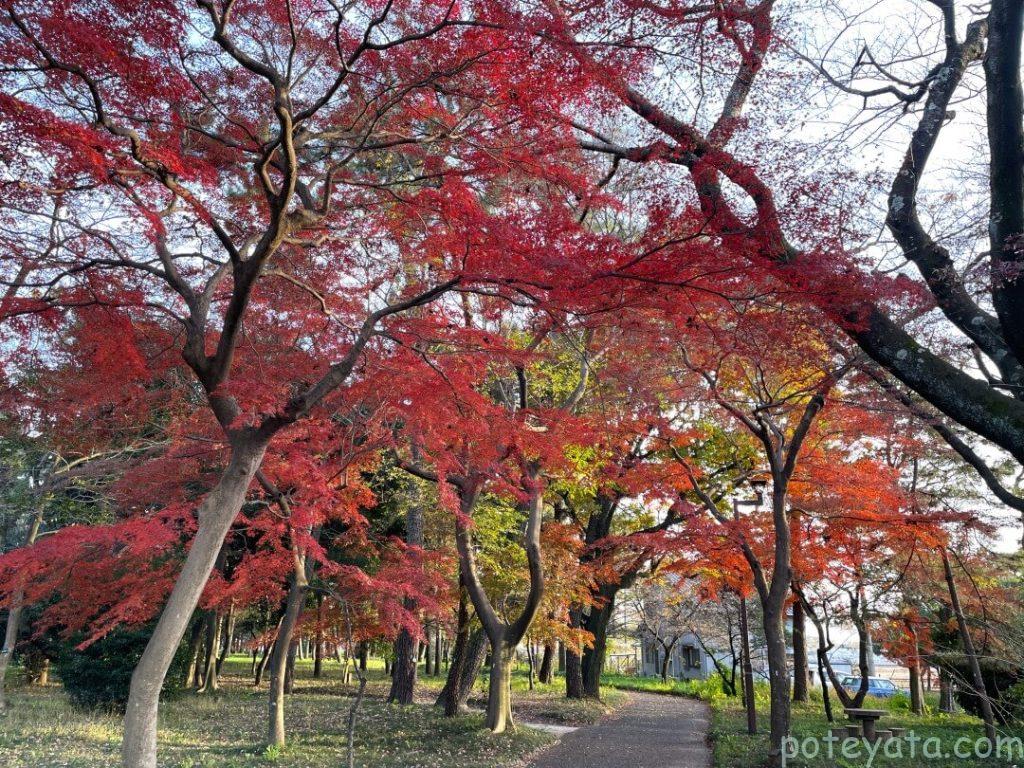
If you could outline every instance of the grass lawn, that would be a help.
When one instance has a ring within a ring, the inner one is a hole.
[[[1000,729],[1002,738],[1021,740],[1004,744],[1002,755],[974,755],[975,744],[984,734],[981,720],[968,714],[942,714],[937,711],[937,696],[929,700],[929,714],[916,716],[907,711],[906,699],[868,700],[866,707],[890,710],[891,714],[882,719],[878,727],[902,727],[915,736],[912,755],[910,741],[906,739],[878,747],[873,756],[863,742],[851,744],[844,755],[842,742],[833,743],[830,758],[828,742],[820,740],[829,734],[831,725],[824,716],[820,693],[816,691],[810,702],[793,706],[792,733],[801,752],[786,761],[795,768],[949,768],[982,768],[1024,765],[1024,728]],[[641,678],[619,675],[605,675],[603,684],[621,689],[701,698],[710,705],[712,716],[710,738],[713,750],[715,768],[759,768],[765,764],[768,750],[768,688],[760,683],[756,695],[759,715],[759,734],[752,736],[746,734],[746,715],[739,698],[726,697],[716,681],[662,681],[658,678]],[[833,699],[838,720],[835,726],[847,724],[841,708]],[[972,753],[965,757],[955,754],[958,747],[961,753]],[[818,754],[813,757],[816,743]]]
[[[604,674],[602,678],[603,687],[624,691],[634,691],[709,699],[721,689],[716,681],[695,681],[670,679],[664,682],[658,677],[639,677],[630,675],[612,674]]]
[[[803,742],[803,755],[788,760],[786,765],[813,768],[866,766],[920,768],[975,768],[1022,764],[1020,751],[1014,752],[1013,759],[999,759],[995,756],[981,757],[973,754],[975,742],[984,734],[979,718],[964,714],[947,715],[935,712],[922,716],[916,716],[906,711],[895,711],[881,720],[879,727],[892,726],[903,727],[914,733],[916,740],[912,756],[910,742],[905,739],[881,746],[872,759],[863,743],[858,744],[859,753],[843,755],[841,744],[833,745],[833,757],[829,759],[825,742],[819,742],[819,755],[811,759],[814,749],[810,742]],[[760,707],[759,736],[748,736],[745,732],[745,714],[739,700],[729,699],[712,702],[712,740],[716,768],[745,768],[762,765],[767,751],[767,701]],[[798,741],[809,737],[815,740],[828,734],[830,726],[824,716],[820,699],[793,707],[792,734]],[[971,757],[958,757],[953,750],[962,737],[961,750],[971,752]],[[1024,730],[1002,731],[1005,737],[1024,737]],[[884,701],[878,700],[865,705],[874,708],[886,708]]]
[[[252,688],[247,661],[238,656],[227,661],[222,678],[222,690],[215,694],[184,694],[162,704],[159,739],[160,765],[169,768],[250,768],[275,765],[284,768],[339,768],[345,764],[347,716],[354,687],[341,683],[339,663],[326,663],[324,677],[313,680],[310,662],[298,662],[295,693],[288,697],[286,711],[289,745],[279,752],[262,747],[266,721],[266,682],[259,690]],[[371,666],[366,696],[358,716],[356,736],[356,764],[362,768],[483,768],[510,768],[524,764],[530,755],[551,742],[551,736],[523,726],[513,734],[493,736],[483,728],[483,715],[475,712],[456,719],[445,719],[429,704],[443,684],[443,678],[422,678],[416,705],[404,707],[386,705],[387,682],[379,663]],[[58,684],[40,688],[15,688],[12,692],[10,713],[0,719],[0,765],[4,768],[107,768],[117,763],[121,728],[120,717],[77,710],[71,707]],[[529,691],[524,673],[514,676],[513,708],[518,719],[576,723],[592,722],[626,696],[610,690],[607,704],[564,701],[561,682]],[[484,684],[478,684],[470,703],[482,703]]]

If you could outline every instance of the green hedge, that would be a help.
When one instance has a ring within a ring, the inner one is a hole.
[[[56,671],[73,704],[81,708],[123,712],[127,702],[132,673],[142,654],[152,632],[152,625],[137,628],[117,630],[79,651],[74,638],[60,649],[55,662]],[[175,692],[189,661],[187,651],[183,643],[176,655],[167,676],[162,696]]]

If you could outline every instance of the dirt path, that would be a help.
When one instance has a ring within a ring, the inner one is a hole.
[[[563,736],[557,744],[546,750],[531,763],[529,768],[709,768],[711,763],[710,751],[706,743],[709,720],[708,708],[703,703],[682,697],[631,693],[629,702],[615,714],[593,725],[580,728]]]

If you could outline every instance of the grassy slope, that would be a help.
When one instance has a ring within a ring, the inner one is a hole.
[[[978,718],[965,714],[946,715],[932,710],[924,716],[916,716],[903,709],[898,709],[881,720],[879,727],[902,727],[918,736],[914,757],[910,753],[910,743],[903,739],[897,753],[895,744],[888,747],[893,752],[887,756],[881,748],[869,764],[876,768],[978,768],[1020,764],[1019,755],[1017,760],[1000,760],[995,757],[962,759],[953,754],[954,744],[962,737],[968,739],[964,746],[973,750],[974,741],[983,736],[982,724]],[[716,768],[745,768],[762,765],[767,749],[767,700],[759,699],[759,735],[751,737],[745,733],[745,711],[737,699],[720,699],[713,702],[712,737]],[[820,696],[806,704],[793,705],[792,735],[798,739],[828,735],[830,725],[824,717]],[[787,765],[811,768],[829,768],[833,766],[867,766],[869,755],[863,748],[857,758],[844,758],[836,744],[833,760],[828,758],[821,743],[822,754],[814,759],[800,757],[789,760]],[[888,708],[885,700],[874,700],[865,705],[872,708]],[[1003,730],[1005,736],[1024,737],[1024,730]],[[924,740],[938,738],[931,743],[929,757],[923,754]],[[845,725],[847,721],[839,710],[836,725]]]
[[[768,747],[768,713],[767,686],[759,684],[756,698],[759,716],[759,735],[747,736],[745,712],[739,699],[725,697],[716,681],[698,682],[670,681],[666,684],[657,678],[639,678],[611,675],[606,677],[605,683],[618,688],[701,698],[710,704],[712,712],[711,736],[715,768],[754,768],[764,765]],[[974,741],[983,735],[982,724],[978,718],[965,714],[946,715],[936,711],[937,701],[930,701],[929,714],[916,716],[905,710],[906,700],[871,700],[864,706],[892,709],[878,727],[895,726],[914,731],[919,740],[911,758],[909,741],[900,744],[902,753],[897,756],[894,744],[888,757],[881,749],[871,760],[870,765],[879,768],[992,768],[1003,765],[1022,765],[1018,751],[1017,760],[975,757],[968,759],[954,756],[954,744],[961,738],[970,739],[963,746],[973,750]],[[824,716],[820,693],[816,691],[810,702],[793,706],[792,733],[797,739],[826,736],[831,726]],[[864,747],[858,756],[844,757],[840,745],[834,745],[832,760],[825,754],[826,744],[820,743],[820,755],[812,760],[802,756],[788,760],[787,765],[798,768],[867,767],[869,756]],[[1024,729],[1001,729],[1001,736],[1024,738]],[[835,726],[847,723],[838,705],[833,701],[840,720]],[[939,739],[930,743],[928,756],[923,755],[924,741],[933,738]],[[935,748],[948,757],[935,756]]]
[[[260,746],[266,722],[266,688],[252,689],[247,663],[239,658],[227,661],[221,692],[211,695],[186,694],[163,705],[160,730],[161,766],[176,768],[248,768],[273,765],[289,768],[336,768],[345,763],[347,715],[353,687],[341,684],[339,664],[327,663],[323,679],[312,680],[309,662],[299,662],[295,693],[288,699],[286,712],[290,743],[279,755]],[[432,706],[426,706],[443,684],[443,678],[422,678],[417,706],[390,707],[383,701],[388,682],[377,664],[369,671],[370,683],[357,721],[356,764],[362,768],[478,768],[485,765],[500,768],[521,765],[530,754],[552,741],[549,736],[528,728],[520,728],[513,734],[494,736],[483,730],[483,716],[475,713],[453,720],[444,719]],[[42,689],[14,690],[11,713],[0,721],[0,766],[12,768],[104,768],[116,764],[120,738],[120,720],[116,717],[71,709],[58,685]],[[558,684],[528,691],[525,676],[515,675],[514,707],[520,719],[542,719],[560,722],[591,722],[606,711],[604,705],[564,701]],[[608,698],[611,703],[621,702],[625,695],[612,691]],[[481,684],[473,698],[479,701]]]

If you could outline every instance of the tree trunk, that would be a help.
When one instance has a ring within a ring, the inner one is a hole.
[[[355,753],[354,746],[356,718],[363,699],[367,682],[366,677],[360,673],[358,689],[353,701],[349,709],[347,721],[347,764],[348,768],[355,768]]]
[[[305,600],[306,590],[301,578],[293,573],[291,579],[284,612],[273,647],[268,668],[270,675],[270,688],[268,700],[268,718],[267,745],[285,746],[286,738],[284,715],[284,698],[287,688],[286,681],[289,657],[294,658],[294,645],[292,638],[302,612]]]
[[[924,693],[922,683],[920,645],[917,631],[911,623],[907,622],[908,630],[912,640],[912,656],[909,664],[911,709],[914,714],[921,716],[924,712]]]
[[[855,595],[851,594],[851,618],[858,633],[858,666],[860,677],[860,682],[858,690],[853,699],[853,707],[861,707],[867,695],[871,676],[874,676],[874,667],[873,660],[874,650],[866,615],[866,597],[863,585],[859,585]]]
[[[313,655],[314,657],[313,676],[316,680],[322,677],[322,669],[324,644],[323,629],[322,623],[323,619],[323,595],[317,592],[316,599],[316,629],[314,641]]]
[[[429,623],[424,629],[424,641],[423,645],[424,661],[424,676],[429,677],[434,675],[433,660],[433,628]]]
[[[909,667],[909,679],[911,706],[912,714],[919,715],[923,714],[923,695],[920,671],[918,664],[911,664]]]
[[[985,729],[986,737],[992,746],[995,746],[997,737],[993,710],[984,680],[975,646],[969,630],[961,604],[948,553],[945,549],[942,549],[942,557],[945,577],[950,597],[951,606],[956,618],[959,634],[970,668],[973,687],[978,698]]]
[[[584,619],[584,627],[593,637],[593,643],[582,651],[581,669],[584,697],[600,699],[600,683],[606,655],[608,628],[614,609],[616,596],[625,582],[614,584],[604,584],[600,589],[601,607],[592,609]]]
[[[746,715],[747,733],[753,735],[757,733],[757,724],[756,705],[749,638],[749,625],[746,598],[741,596],[739,600],[741,645],[741,660],[743,700]]]
[[[359,649],[358,653],[359,659],[359,668],[361,672],[366,672],[368,668],[369,645],[365,640],[359,643]]]
[[[582,672],[582,664],[581,655],[569,648],[565,648],[565,675],[566,697],[570,699],[583,699],[585,695]]]
[[[543,654],[538,677],[541,684],[549,685],[553,682],[554,668],[554,659],[556,650],[554,641],[549,641],[544,644]]]
[[[392,683],[388,697],[388,703],[413,704],[417,673],[418,641],[403,627],[394,643],[394,658],[392,668]],[[424,544],[424,519],[420,488],[415,479],[412,484],[410,502],[406,511],[406,542],[409,546],[422,548]],[[419,463],[420,453],[418,446],[414,444],[412,448],[412,457],[414,462]],[[415,611],[416,605],[408,599],[405,603],[406,610]]]
[[[394,649],[395,657],[392,663],[392,683],[387,702],[408,705],[413,703],[417,672],[417,641],[406,629],[402,629],[395,642]]]
[[[955,709],[952,680],[948,672],[940,668],[939,677],[939,708],[942,713],[953,713]]]
[[[492,639],[491,654],[491,663],[486,723],[487,728],[493,733],[501,733],[515,728],[511,707],[511,692],[510,688],[512,665],[515,649],[502,640],[495,643]]]
[[[793,671],[794,676],[793,691],[793,702],[806,702],[808,698],[808,657],[806,639],[804,610],[802,605],[798,599],[792,606]]]
[[[790,719],[790,685],[784,622],[784,594],[782,599],[770,602],[764,609],[764,626],[769,673],[770,695],[770,759],[773,766],[782,764],[782,746],[784,738],[788,736]]]
[[[200,505],[198,512],[199,524],[183,566],[146,648],[133,673],[126,710],[122,754],[123,768],[157,768],[157,718],[160,694],[167,672],[213,568],[230,527],[245,500],[247,490],[262,459],[266,446],[264,442],[251,438],[246,442],[233,445],[231,458],[217,485]]]
[[[449,669],[449,678],[437,704],[445,706],[445,717],[453,717],[466,709],[466,703],[480,674],[488,648],[487,636],[482,629],[477,629],[469,637],[464,648],[461,660],[457,664],[456,657],[457,652],[453,654],[452,663]],[[457,675],[452,675],[455,670],[459,671]]]
[[[263,676],[269,663],[270,654],[274,643],[269,641],[263,648],[260,662],[257,666],[254,678],[254,686],[259,687],[262,681]],[[283,617],[278,620],[277,629],[277,633],[279,633]],[[276,641],[276,633],[275,638]]]
[[[439,677],[441,674],[442,648],[442,632],[439,624],[435,624],[434,649],[434,677]]]
[[[522,609],[517,617],[510,623],[503,621],[492,605],[480,580],[468,524],[480,492],[480,485],[476,482],[460,487],[460,515],[456,516],[456,542],[464,584],[491,644],[492,653],[487,725],[493,733],[500,733],[512,726],[510,689],[511,661],[517,646],[526,634],[539,609],[544,593],[545,582],[540,539],[543,508],[542,488],[537,467],[531,466],[525,469],[524,485],[529,494],[523,544],[526,553],[530,580],[529,591]]]
[[[460,571],[459,580],[459,600],[457,612],[457,624],[455,642],[445,684],[434,704],[444,708],[446,716],[453,717],[458,711],[458,702],[449,707],[450,702],[459,689],[459,684],[468,656],[470,632],[469,600]]]
[[[533,691],[535,687],[535,652],[532,642],[527,642],[526,650],[527,648],[528,674],[528,690]]]
[[[221,651],[216,664],[216,672],[219,679],[224,662],[231,652],[234,636],[236,620],[236,613],[233,601],[230,606],[224,622],[224,629],[223,633],[224,637]]]
[[[798,592],[804,607],[804,613],[811,621],[815,628],[819,638],[818,649],[819,674],[824,687],[827,679],[830,683],[843,707],[854,707],[854,700],[842,686],[840,680],[836,674],[827,653],[833,647],[827,635],[824,624],[813,608],[806,600],[804,595]]]
[[[822,689],[822,696],[824,709],[827,720],[830,724],[834,722],[834,717],[832,709],[828,678],[826,677],[825,666],[827,662],[827,650],[820,645],[817,653],[818,671],[820,682]]]
[[[293,641],[288,651],[284,682],[284,693],[289,695],[294,693],[296,662],[299,645],[299,642]],[[348,677],[346,673],[343,683],[348,683]]]
[[[219,651],[219,644],[221,632],[221,615],[215,611],[209,611],[206,620],[206,641],[203,672],[203,682],[198,692],[203,693],[210,691],[217,691],[219,687],[217,672],[217,662]]]
[[[668,683],[668,671],[671,659],[669,649],[662,647],[663,655],[661,666],[661,678],[663,683]]]
[[[198,687],[200,683],[200,676],[201,672],[200,661],[200,655],[203,645],[202,640],[203,632],[205,628],[205,621],[197,618],[193,621],[188,641],[190,650],[189,657],[189,665],[185,674],[184,682],[186,686]]]
[[[446,716],[452,716],[456,713],[449,714],[447,710],[448,701],[453,691],[457,689],[463,666],[465,662],[469,637],[469,624],[465,593],[461,591],[457,622],[457,630],[446,681],[435,702],[435,706],[444,708]]]
[[[24,595],[23,589],[19,588],[11,597],[3,644],[0,650],[0,712],[6,711],[7,705],[5,688],[6,680],[6,675],[16,647],[20,628],[23,607]],[[31,546],[37,539],[42,521],[42,508],[35,511],[24,545],[26,547]]]

